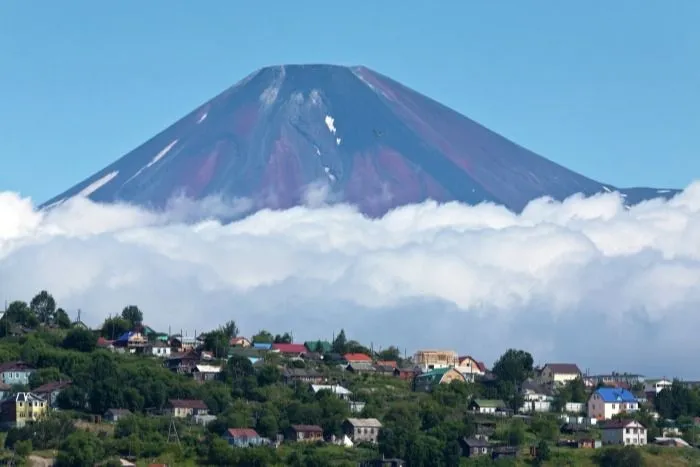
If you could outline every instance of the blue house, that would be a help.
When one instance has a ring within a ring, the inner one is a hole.
[[[16,361],[14,362],[10,362],[0,365],[0,377],[3,383],[10,386],[17,385],[29,385],[29,376],[36,371],[33,367],[26,363],[21,361]]]
[[[588,401],[588,416],[600,420],[608,420],[619,414],[634,412],[639,410],[639,403],[637,399],[629,390],[622,388],[601,387],[592,393]]]
[[[260,342],[254,342],[253,344],[253,348],[257,350],[260,350],[267,351],[272,349],[272,343]]]
[[[259,436],[255,430],[248,428],[229,428],[224,436],[229,445],[236,447],[257,446],[263,444],[263,438]]]

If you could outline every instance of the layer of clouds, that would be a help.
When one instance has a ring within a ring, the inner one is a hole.
[[[498,206],[424,203],[400,208],[379,219],[367,219],[346,205],[327,206],[311,195],[310,206],[281,211],[263,211],[226,226],[206,218],[245,211],[245,204],[230,205],[210,199],[198,204],[181,200],[159,214],[124,205],[98,205],[76,198],[47,213],[38,212],[30,201],[12,193],[0,193],[0,299],[28,299],[40,289],[48,289],[71,314],[82,308],[84,320],[95,325],[127,304],[140,305],[150,326],[197,333],[234,318],[245,335],[266,327],[274,332],[292,331],[296,340],[329,338],[342,327],[352,337],[377,347],[394,344],[411,353],[418,348],[451,348],[483,358],[489,365],[508,347],[525,348],[534,354],[536,362],[573,361],[592,371],[640,371],[650,375],[700,376],[694,365],[700,342],[695,336],[700,323],[700,186],[698,182],[670,201],[655,200],[627,209],[615,192],[590,198],[572,197],[561,204],[545,199],[534,201],[518,216]]]

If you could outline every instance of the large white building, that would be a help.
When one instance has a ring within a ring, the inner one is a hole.
[[[647,430],[645,426],[638,422],[633,420],[613,420],[600,425],[602,442],[605,445],[609,445],[642,446],[647,444]]]
[[[623,413],[636,412],[639,408],[639,404],[635,396],[629,391],[625,389],[602,387],[593,392],[588,400],[587,407],[588,416],[600,420],[609,420],[614,416]]]
[[[644,388],[644,393],[652,393],[656,395],[664,389],[671,388],[673,382],[666,379],[651,379],[645,381]]]

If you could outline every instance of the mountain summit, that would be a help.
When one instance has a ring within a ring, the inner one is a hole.
[[[198,199],[213,195],[251,201],[251,209],[286,208],[304,203],[314,189],[331,201],[353,203],[366,215],[379,216],[396,206],[432,199],[439,201],[456,200],[473,204],[488,200],[519,212],[531,200],[546,195],[560,201],[578,192],[585,195],[618,190],[630,203],[673,194],[678,191],[646,188],[621,189],[577,174],[516,144],[456,112],[368,68],[325,65],[285,65],[259,69],[102,170],[43,205],[54,205],[74,196],[85,196],[97,202],[122,201],[155,208],[163,207],[174,195]]]

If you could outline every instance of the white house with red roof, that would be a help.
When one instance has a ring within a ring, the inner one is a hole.
[[[343,355],[343,359],[349,364],[358,363],[372,363],[371,357],[365,354],[361,353],[347,353]]]

